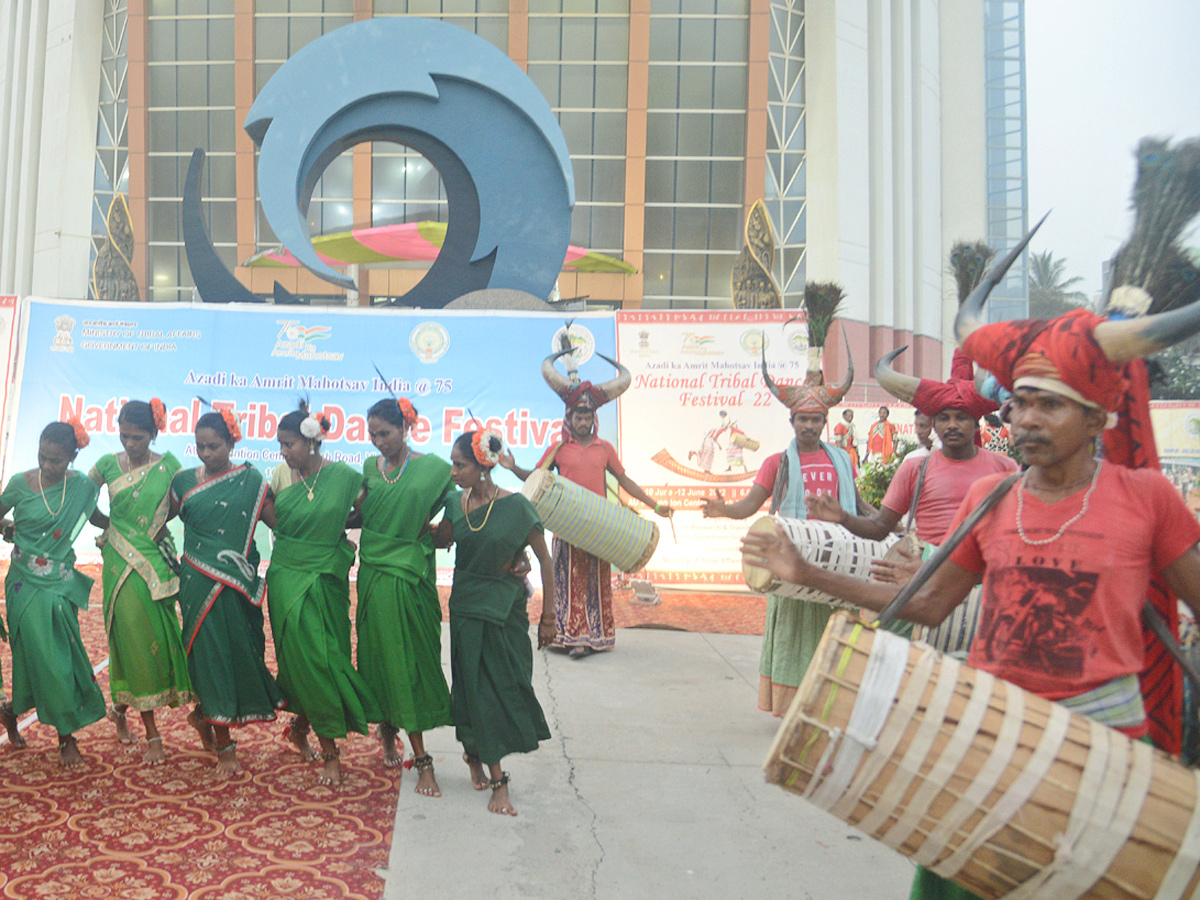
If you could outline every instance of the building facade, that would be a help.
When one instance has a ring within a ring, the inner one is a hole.
[[[0,48],[4,51],[0,143],[0,292],[76,297],[94,296],[89,267],[105,235],[104,217],[116,194],[126,195],[135,239],[129,266],[145,301],[191,300],[193,291],[181,237],[180,204],[189,157],[196,146],[208,153],[202,191],[211,237],[224,262],[251,290],[266,296],[276,281],[311,303],[347,302],[345,296],[307,271],[246,268],[240,264],[276,242],[255,195],[256,149],[241,125],[258,91],[289,56],[324,33],[370,16],[428,16],[466,27],[504,51],[529,73],[557,115],[571,152],[576,184],[571,243],[626,261],[637,274],[563,272],[558,293],[601,307],[697,309],[730,307],[730,272],[741,246],[744,217],[755,200],[765,200],[776,230],[775,274],[787,306],[798,306],[806,279],[840,281],[849,297],[842,312],[863,383],[879,353],[912,343],[900,366],[940,377],[948,360],[954,299],[945,259],[954,240],[1019,236],[1025,222],[1024,195],[1012,190],[1012,172],[1024,179],[1023,76],[1012,76],[1012,36],[1023,36],[1017,0],[560,0],[13,0],[0,15]],[[313,235],[369,225],[445,219],[446,198],[437,173],[424,158],[397,144],[360,144],[329,164],[313,196],[308,216]],[[424,275],[422,266],[358,269],[355,302],[366,305],[398,298]],[[1019,94],[1020,139],[1011,138],[1012,90]],[[831,364],[840,372],[840,345],[830,348]]]

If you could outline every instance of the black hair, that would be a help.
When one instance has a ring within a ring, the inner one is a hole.
[[[208,428],[217,434],[227,443],[231,445],[235,443],[223,416],[219,412],[211,411],[201,416],[197,421],[195,430],[198,432],[201,428]]]
[[[73,453],[78,452],[78,444],[74,428],[69,423],[59,422],[52,422],[43,429],[39,440],[44,441],[68,449]]]
[[[368,418],[373,417],[380,419],[397,428],[407,428],[408,424],[396,400],[388,398],[380,400],[371,406],[367,413]]]
[[[157,435],[158,430],[150,403],[138,400],[129,400],[122,406],[117,419],[118,424],[125,423],[148,433],[153,437]]]
[[[277,431],[284,431],[304,437],[300,424],[311,415],[309,404],[306,399],[301,399],[297,409],[283,416],[278,423]],[[323,432],[327,432],[330,427],[327,417],[318,416]]]
[[[476,432],[472,431],[464,433],[457,438],[454,443],[452,449],[457,449],[462,456],[464,456],[472,462],[478,464],[474,454],[473,441]]]

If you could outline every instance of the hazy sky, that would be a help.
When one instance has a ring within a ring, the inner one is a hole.
[[[1048,208],[1054,211],[1030,246],[1035,251],[1050,250],[1067,261],[1067,274],[1084,278],[1078,286],[1090,293],[1101,289],[1101,263],[1116,251],[1130,230],[1129,202],[1135,171],[1133,152],[1142,136],[1153,135],[1177,139],[1200,136],[1200,2],[1193,0],[1031,0],[1025,4],[1028,119],[1029,222],[1034,223]],[[1200,244],[1200,235],[1189,243]]]

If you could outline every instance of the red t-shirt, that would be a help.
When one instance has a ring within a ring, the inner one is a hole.
[[[1200,540],[1200,525],[1166,478],[1156,471],[1104,464],[1086,514],[1055,541],[1044,546],[1028,546],[1017,533],[1017,490],[1016,486],[982,519],[949,558],[974,573],[984,573],[981,621],[970,655],[969,663],[1052,701],[1081,694],[1118,677],[1140,672],[1143,667],[1142,610],[1152,572],[1172,563]],[[1047,539],[1081,510],[1084,489],[1052,505],[1045,504],[1030,492],[1024,492],[1022,526],[1030,540]],[[1004,476],[996,474],[977,481],[969,491],[951,527],[956,527]]]
[[[981,448],[971,460],[951,460],[939,450],[928,454],[929,462],[919,499],[915,518],[918,539],[938,545],[943,541],[968,490],[980,478],[997,473],[1009,473],[1017,470],[1017,464],[1010,458]],[[924,457],[905,458],[895,474],[882,501],[883,506],[903,517],[908,513]]]
[[[625,471],[612,444],[595,436],[586,446],[573,440],[561,444],[554,458],[553,465],[566,479],[601,495],[607,494],[605,472],[610,469],[618,476]],[[557,442],[547,449],[538,463],[539,468],[558,444]]]
[[[834,497],[838,497],[838,479],[837,472],[827,454],[823,449],[811,452],[799,454],[806,493],[811,492],[831,493]],[[766,458],[760,467],[754,483],[763,487],[769,495],[773,493],[774,487],[783,453],[776,453]]]

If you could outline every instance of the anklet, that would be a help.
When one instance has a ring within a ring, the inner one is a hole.
[[[303,722],[297,717],[292,720],[288,726],[295,735],[308,736],[311,732],[311,724],[307,722]]]
[[[340,748],[335,747],[335,749],[331,752],[321,752],[320,755],[321,759],[326,762],[335,761],[340,758]]]
[[[238,741],[235,739],[222,746],[216,748],[216,752],[218,756],[221,756],[235,751]]]
[[[411,761],[413,766],[419,773],[433,767],[433,759],[431,755],[427,754],[417,757],[414,756]]]
[[[384,723],[379,726],[379,732],[382,737],[394,737],[398,734],[400,729],[396,726]]]
[[[161,743],[163,739],[161,736],[156,736],[154,737],[147,738],[147,743],[157,742]]]
[[[510,776],[508,772],[502,772],[501,778],[494,780],[488,780],[488,787],[494,791],[508,784],[510,780]]]

